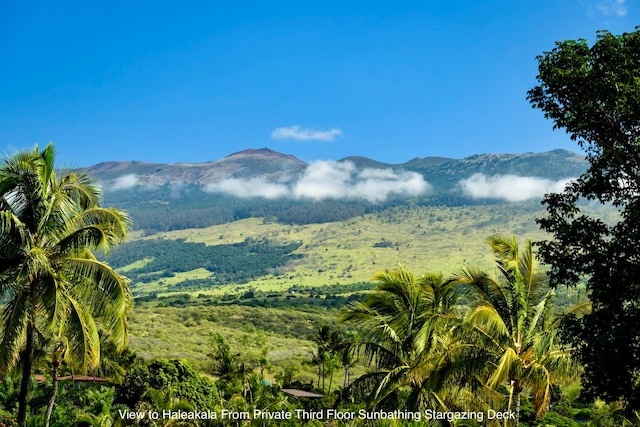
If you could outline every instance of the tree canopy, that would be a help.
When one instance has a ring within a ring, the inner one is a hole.
[[[54,164],[55,152],[51,144],[41,151],[36,145],[34,150],[21,151],[7,158],[0,165],[0,298],[3,302],[0,335],[0,374],[10,371],[19,361],[22,365],[22,379],[19,403],[18,424],[24,424],[35,349],[44,340],[55,340],[65,347],[70,358],[82,370],[97,366],[100,359],[100,329],[106,332],[119,349],[125,349],[127,339],[126,316],[132,302],[127,279],[96,258],[92,250],[108,250],[124,239],[129,228],[129,219],[122,211],[100,207],[101,190],[87,175],[70,171],[59,176]]]
[[[558,320],[551,315],[552,301],[555,293],[548,288],[547,275],[537,268],[531,240],[520,246],[515,237],[493,236],[487,240],[494,255],[499,278],[493,279],[485,272],[469,266],[453,277],[452,283],[463,285],[474,297],[471,310],[467,313],[464,326],[461,330],[461,341],[465,344],[451,353],[468,360],[470,373],[475,371],[492,390],[504,385],[508,391],[508,409],[516,411],[516,426],[520,417],[521,393],[530,391],[537,416],[543,416],[550,408],[552,386],[572,381],[579,370],[571,355],[571,351],[558,345],[556,341]],[[585,307],[578,306],[572,310],[581,315]]]
[[[541,228],[552,235],[552,239],[541,244],[540,253],[545,263],[551,266],[550,279],[552,285],[574,285],[581,281],[586,283],[593,305],[593,312],[569,326],[567,337],[577,346],[579,357],[585,368],[584,381],[585,391],[592,397],[598,396],[611,401],[622,400],[628,410],[640,409],[640,270],[640,26],[635,31],[617,36],[601,30],[592,46],[585,40],[571,40],[557,43],[554,49],[538,57],[539,66],[538,85],[528,92],[528,98],[534,108],[541,109],[546,117],[554,121],[554,129],[564,129],[585,152],[591,167],[567,187],[563,193],[547,195],[543,201],[547,208],[547,216],[538,220]],[[620,210],[620,221],[612,224],[584,214],[580,208],[583,200],[612,205]]]

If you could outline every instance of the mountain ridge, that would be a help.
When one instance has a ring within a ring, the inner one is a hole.
[[[198,163],[157,163],[138,161],[110,161],[102,162],[84,169],[104,183],[115,184],[124,177],[135,177],[136,185],[162,185],[170,183],[196,184],[205,185],[231,179],[241,179],[246,180],[259,179],[271,182],[289,182],[299,178],[312,163],[306,162],[290,154],[286,154],[267,148],[248,149],[232,153],[218,160]],[[529,176],[553,179],[576,177],[586,170],[588,163],[580,154],[562,149],[557,149],[539,153],[530,152],[519,154],[488,153],[476,154],[459,159],[434,156],[417,157],[403,163],[395,164],[383,162],[366,157],[354,155],[330,162],[341,164],[349,162],[359,169],[380,169],[403,170],[420,173],[429,180],[441,180],[465,178],[477,173],[489,175],[514,175]]]

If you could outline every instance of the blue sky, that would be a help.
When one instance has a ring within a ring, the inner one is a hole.
[[[555,41],[582,38],[593,41],[596,31],[604,28],[615,34],[631,31],[640,23],[640,4],[631,0],[417,1],[127,1],[93,2],[81,1],[41,2],[7,0],[0,3],[0,147],[4,153],[54,141],[60,162],[73,166],[86,166],[108,160],[134,160],[165,163],[210,161],[247,148],[268,147],[310,161],[360,155],[391,163],[402,163],[416,157],[437,156],[461,158],[475,153],[544,151],[556,148],[578,149],[563,132],[557,130],[526,102],[526,91],[536,84],[536,56],[553,48]]]

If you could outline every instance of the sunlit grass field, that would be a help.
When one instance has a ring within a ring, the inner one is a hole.
[[[468,263],[489,268],[492,262],[484,242],[490,234],[514,234],[536,240],[544,238],[544,234],[536,227],[535,218],[544,214],[539,205],[503,205],[490,206],[454,207],[402,207],[332,223],[301,225],[290,225],[266,222],[259,217],[201,229],[189,229],[163,233],[144,238],[184,239],[188,242],[196,242],[211,245],[239,243],[247,238],[265,238],[278,243],[303,242],[297,252],[304,257],[250,283],[219,286],[213,280],[210,288],[195,292],[216,295],[236,292],[251,286],[264,291],[283,290],[295,285],[308,286],[368,282],[376,271],[393,268],[399,263],[418,273],[429,271],[450,273]],[[201,269],[158,280],[144,285],[147,292],[164,289],[188,279],[206,279],[212,275],[205,270]],[[121,270],[126,273],[127,267]]]

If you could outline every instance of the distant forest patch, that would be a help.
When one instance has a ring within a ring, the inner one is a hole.
[[[183,240],[155,239],[133,241],[122,245],[108,257],[108,262],[115,268],[120,268],[131,264],[140,259],[141,254],[153,260],[144,265],[127,271],[127,275],[134,283],[147,282],[164,277],[172,277],[174,274],[199,269],[205,269],[215,275],[214,280],[206,279],[207,284],[245,283],[285,265],[288,261],[300,258],[302,255],[292,253],[303,244],[299,242],[280,245],[265,239],[260,240],[248,239],[240,243],[209,246],[202,243],[187,242]]]

